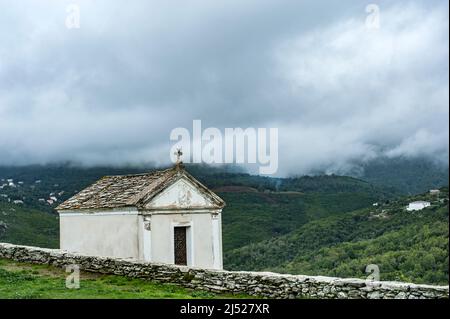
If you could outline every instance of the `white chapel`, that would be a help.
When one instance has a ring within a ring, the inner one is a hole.
[[[60,248],[67,251],[90,255],[126,258],[150,262],[174,264],[213,269],[222,269],[221,211],[226,204],[223,200],[189,174],[180,162],[170,169],[142,174],[117,176],[106,176],[56,207],[60,217]]]

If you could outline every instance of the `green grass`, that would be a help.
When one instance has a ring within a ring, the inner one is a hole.
[[[0,259],[0,299],[174,299],[217,299],[240,298],[249,298],[249,296],[243,295],[219,294],[203,291],[187,289],[173,284],[162,284],[140,279],[127,278],[122,276],[99,274],[83,272],[80,273],[80,289],[68,289],[65,285],[65,279],[68,274],[62,269],[51,266],[22,263],[15,262],[10,260]]]

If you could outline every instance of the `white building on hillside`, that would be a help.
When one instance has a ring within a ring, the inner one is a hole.
[[[424,201],[417,201],[409,203],[408,208],[407,206],[407,211],[414,211],[421,210],[425,208],[430,206],[431,204],[430,202]]]
[[[60,217],[60,245],[63,250],[91,255],[127,258],[145,261],[175,264],[214,269],[222,269],[221,211],[225,205],[224,201],[184,170],[181,162],[173,168],[144,174],[117,176],[106,176],[61,204],[57,207]]]
[[[438,189],[432,189],[429,191],[431,195],[439,195],[440,194],[440,190]]]

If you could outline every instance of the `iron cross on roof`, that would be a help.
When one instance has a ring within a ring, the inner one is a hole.
[[[181,149],[182,148],[178,148],[176,152],[173,154],[177,156],[176,164],[178,164],[182,163],[181,156],[182,158],[183,153]]]

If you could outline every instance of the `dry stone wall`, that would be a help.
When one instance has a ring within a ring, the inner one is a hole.
[[[255,296],[271,298],[359,298],[382,299],[390,298],[407,299],[424,299],[449,298],[449,286],[436,286],[394,282],[371,282],[364,280],[351,278],[347,279],[319,276],[288,275],[265,272],[223,271],[194,268],[164,264],[148,263],[122,259],[88,256],[66,252],[61,250],[32,247],[0,243],[0,258],[12,259],[16,261],[51,265],[59,267],[75,264],[79,265],[80,269],[85,271],[109,274],[113,274],[161,282],[178,284],[185,287],[215,292],[238,293],[243,293]]]

